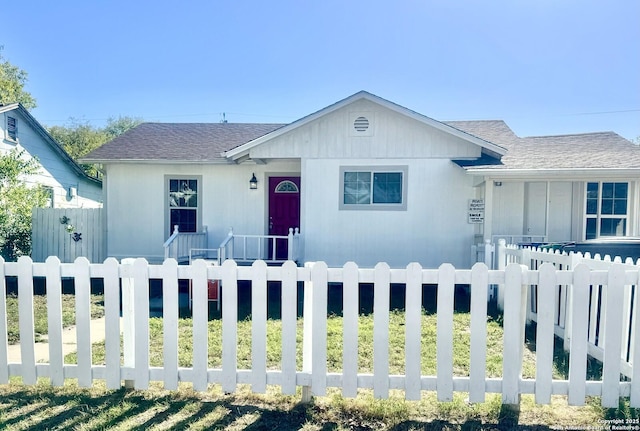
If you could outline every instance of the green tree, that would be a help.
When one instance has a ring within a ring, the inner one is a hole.
[[[141,119],[124,116],[120,116],[117,118],[109,118],[104,128],[93,127],[88,121],[71,118],[66,126],[53,126],[48,128],[48,131],[57,142],[60,143],[67,153],[74,159],[78,159],[130,129],[141,123]],[[82,167],[88,175],[99,178],[102,174],[101,171],[101,166],[94,164],[83,164]]]
[[[47,129],[52,136],[74,160],[78,159],[104,143],[109,139],[107,134],[102,130],[94,127],[89,122],[71,118],[67,126],[54,126]],[[87,174],[94,177],[100,177],[100,167],[96,165],[91,165],[85,164],[81,165]]]
[[[107,135],[109,140],[111,140],[142,123],[144,121],[138,117],[120,116],[116,117],[118,118],[112,117],[109,118],[105,127],[104,130]]]
[[[32,109],[36,107],[36,101],[29,92],[25,91],[24,88],[27,81],[27,72],[12,64],[3,58],[2,53],[3,46],[0,46],[0,105],[19,102],[27,109]]]
[[[31,158],[25,158],[25,151],[14,149],[0,157],[0,253],[5,260],[12,261],[23,255],[29,255],[31,251],[31,232],[32,228],[31,217],[33,207],[43,207],[47,200],[47,194],[44,188],[40,186],[30,187],[24,181],[25,176],[36,174],[38,170],[38,160]]]

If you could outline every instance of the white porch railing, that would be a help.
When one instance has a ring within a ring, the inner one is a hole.
[[[220,264],[226,260],[231,259],[240,262],[252,262],[258,260],[262,260],[269,263],[282,263],[286,261],[292,261],[299,262],[301,249],[299,228],[290,228],[288,235],[241,235],[235,234],[232,227],[227,236],[220,245],[218,251],[218,258]],[[286,245],[287,249],[287,255],[283,257],[282,248]]]
[[[604,347],[607,333],[605,327],[611,301],[619,301],[620,325],[622,367],[621,373],[633,379],[633,359],[636,349],[640,350],[636,342],[637,335],[640,328],[638,320],[638,288],[640,281],[635,277],[626,281],[618,296],[612,299],[606,284],[612,280],[606,279],[600,282],[591,284],[585,287],[588,293],[587,304],[576,304],[575,291],[570,284],[556,283],[553,289],[542,293],[537,286],[532,286],[527,301],[527,320],[537,322],[541,313],[553,314],[554,333],[564,340],[565,351],[570,349],[573,332],[572,323],[576,320],[571,317],[576,307],[588,307],[588,313],[586,317],[588,326],[587,339],[587,350],[589,355],[600,361],[604,361],[605,355]],[[524,248],[499,240],[496,253],[498,269],[502,270],[512,263],[521,264],[532,270],[542,270],[544,266],[552,266],[558,270],[572,270],[582,265],[595,272],[609,271],[616,265],[627,271],[640,271],[640,260],[634,263],[632,259],[626,259],[624,263],[618,256],[612,260],[610,256],[602,257],[596,254],[593,258],[589,253],[568,253],[557,250],[536,248]],[[546,310],[541,303],[542,295],[550,295],[554,302]],[[504,302],[504,288],[499,286],[497,296],[498,306]]]
[[[178,226],[176,225],[172,234],[163,245],[164,249],[164,259],[172,258],[175,259],[179,262],[188,262],[192,256],[190,251],[194,249],[206,250],[208,245],[208,237],[207,228],[205,225],[202,232],[188,233],[190,232],[179,232]]]
[[[27,256],[14,263],[0,262],[0,384],[7,384],[11,376],[20,376],[25,384],[35,385],[39,377],[48,377],[54,386],[63,385],[66,379],[76,379],[80,387],[91,387],[96,379],[104,379],[108,389],[120,389],[122,382],[137,389],[148,389],[150,381],[162,381],[166,389],[175,390],[180,382],[192,382],[195,391],[206,391],[210,384],[218,384],[226,394],[236,392],[238,384],[249,384],[253,392],[264,393],[268,384],[280,386],[284,394],[295,394],[298,386],[303,387],[303,398],[326,395],[328,387],[338,387],[346,397],[356,397],[359,388],[371,388],[376,398],[388,398],[391,389],[403,390],[407,399],[420,399],[423,391],[435,391],[439,401],[452,401],[454,391],[468,393],[470,402],[484,402],[486,393],[501,393],[503,404],[519,404],[521,394],[535,394],[536,403],[550,404],[552,394],[567,395],[570,405],[583,405],[587,396],[600,396],[603,407],[618,407],[620,397],[630,397],[630,407],[640,407],[640,379],[632,364],[640,362],[640,349],[633,351],[633,360],[626,363],[633,379],[621,382],[622,365],[620,354],[624,341],[621,329],[626,285],[637,283],[639,271],[616,263],[607,271],[593,270],[583,263],[571,270],[558,270],[547,262],[535,271],[514,263],[501,270],[490,270],[481,263],[465,271],[444,263],[437,269],[425,269],[414,263],[403,269],[392,269],[384,262],[373,268],[359,268],[352,262],[340,268],[329,268],[322,261],[298,268],[293,261],[272,268],[259,260],[250,267],[242,267],[230,260],[217,267],[202,260],[181,267],[172,258],[159,265],[149,265],[144,258],[121,264],[112,257],[101,264],[90,264],[86,258],[78,258],[73,264],[63,264],[53,256],[44,263],[34,263]],[[571,320],[573,328],[568,380],[553,379],[553,291],[556,285],[570,285],[574,304]],[[501,377],[486,377],[487,288],[494,283],[504,284],[503,367]],[[601,380],[586,380],[589,286],[602,286],[608,300],[603,309],[603,372]],[[453,341],[454,285],[467,284],[471,290],[469,375],[454,375]],[[388,338],[391,282],[406,285],[404,366],[403,375],[390,375]],[[363,373],[358,367],[359,311],[358,284],[371,282],[374,287],[373,372]],[[327,306],[329,282],[343,284],[343,356],[341,365],[331,371],[327,362]],[[436,375],[422,375],[422,294],[424,285],[437,285]],[[189,279],[193,286],[193,358],[190,366],[178,366],[178,279]],[[74,277],[76,292],[77,364],[65,364],[62,352],[61,277]],[[252,282],[251,370],[238,369],[237,334],[238,282],[244,280]],[[49,331],[49,363],[36,363],[34,354],[33,277],[46,277]],[[267,369],[267,281],[282,282],[281,359],[273,369]],[[149,312],[149,279],[163,280],[163,366],[150,367]],[[539,308],[550,312],[538,313],[535,380],[522,378],[527,290],[537,285]],[[90,314],[90,279],[104,280],[105,330],[105,361],[97,365],[92,358]],[[223,280],[221,354],[215,361],[221,366],[210,367],[207,295],[208,280]],[[5,276],[17,276],[21,363],[8,363]],[[297,282],[304,282],[303,340],[297,341]],[[120,301],[123,309],[123,345],[120,338]],[[303,350],[302,368],[297,367],[297,349]],[[634,316],[640,307],[640,299],[635,295]]]

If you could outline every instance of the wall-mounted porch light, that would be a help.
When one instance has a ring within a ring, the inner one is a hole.
[[[253,190],[257,189],[257,185],[258,181],[254,173],[253,172],[252,177],[249,182],[250,186],[250,189]]]

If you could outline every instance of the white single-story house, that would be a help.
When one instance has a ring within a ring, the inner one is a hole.
[[[35,118],[20,103],[0,105],[0,153],[5,154],[14,149],[23,150],[25,157],[37,158],[40,166],[37,174],[29,176],[24,180],[29,184],[38,184],[47,188],[50,194],[49,207],[56,208],[97,208],[102,206],[102,184],[100,180],[89,176],[83,170],[64,150]]]
[[[432,268],[446,261],[463,268],[471,265],[471,246],[498,235],[543,236],[545,241],[574,241],[607,236],[631,236],[640,234],[640,148],[612,132],[573,135],[520,138],[502,121],[464,121],[443,123],[369,93],[362,91],[289,124],[177,123],[143,123],[87,155],[82,162],[103,164],[106,170],[103,193],[107,217],[107,255],[119,258],[140,256],[154,262],[163,260],[163,245],[177,224],[181,233],[207,230],[208,246],[215,247],[224,240],[231,226],[236,234],[256,235],[281,234],[296,226],[301,231],[301,261],[325,261],[332,266],[351,261],[366,267],[383,260],[393,267],[402,267],[413,261]]]

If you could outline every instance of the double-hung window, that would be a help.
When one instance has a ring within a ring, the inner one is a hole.
[[[196,178],[168,178],[168,193],[167,197],[168,201],[169,235],[173,232],[175,226],[178,226],[179,232],[197,232],[200,206],[199,197],[199,180]]]
[[[406,210],[406,184],[407,170],[406,166],[382,166],[380,167],[341,167],[340,172],[341,183],[340,196],[340,209],[363,210],[371,209],[384,210]]]
[[[626,182],[588,182],[586,186],[586,206],[585,239],[593,239],[605,236],[626,236],[627,226],[629,195],[629,184]]]

